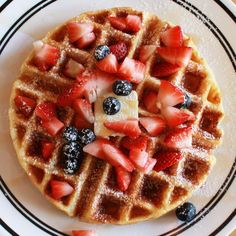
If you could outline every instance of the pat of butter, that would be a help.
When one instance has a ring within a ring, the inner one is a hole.
[[[99,136],[103,137],[114,136],[124,136],[123,134],[119,133],[117,133],[109,129],[108,129],[104,126],[104,122],[109,121],[119,121],[134,118],[138,119],[138,97],[136,92],[132,91],[129,96],[118,96],[113,93],[109,93],[102,95],[100,95],[97,99],[95,103],[95,117],[94,130],[96,135]],[[103,107],[103,102],[105,98],[109,97],[109,96],[117,98],[120,101],[121,107],[119,112],[113,115],[108,115],[104,112]]]

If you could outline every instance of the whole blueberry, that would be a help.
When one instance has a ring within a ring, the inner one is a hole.
[[[63,155],[65,159],[67,158],[71,159],[75,159],[79,158],[80,155],[81,157],[82,151],[82,150],[80,146],[77,142],[70,142],[65,144],[64,143],[63,150]]]
[[[132,91],[132,85],[129,81],[125,80],[116,80],[113,84],[112,88],[114,93],[117,95],[122,96],[128,96]]]
[[[96,47],[94,54],[94,56],[97,61],[104,59],[106,56],[110,54],[110,50],[108,46],[106,45],[100,45]]]
[[[96,139],[96,136],[94,132],[92,132],[94,131],[88,128],[85,128],[81,130],[78,135],[78,141],[79,143],[82,147],[92,142]]]
[[[191,221],[195,216],[196,214],[196,210],[195,206],[191,203],[189,202],[187,202],[177,208],[176,211],[176,215],[179,220],[187,222]]]
[[[103,108],[104,112],[108,115],[113,115],[119,112],[120,111],[121,105],[118,99],[117,99],[113,97],[107,97],[103,102]]]
[[[63,161],[63,169],[66,174],[74,174],[79,168],[80,164],[82,160],[82,158],[79,159],[75,158],[65,158]]]
[[[191,97],[186,93],[185,92],[184,102],[175,106],[176,108],[183,109],[189,108],[191,104]]]
[[[66,142],[70,142],[75,141],[78,139],[78,130],[76,128],[72,126],[69,126],[65,128],[63,132],[63,138]]]

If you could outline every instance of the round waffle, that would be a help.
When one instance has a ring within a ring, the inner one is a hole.
[[[114,167],[106,162],[89,155],[85,155],[78,171],[74,175],[65,174],[60,164],[62,141],[61,133],[52,137],[42,128],[34,112],[26,116],[19,111],[14,101],[15,96],[19,95],[33,99],[38,104],[46,101],[55,102],[62,90],[74,81],[63,72],[66,63],[71,58],[80,63],[87,69],[92,69],[96,67],[96,61],[94,57],[94,51],[97,46],[103,44],[110,45],[120,41],[125,42],[128,46],[128,57],[137,59],[140,46],[145,45],[160,45],[160,33],[172,24],[163,21],[156,16],[149,13],[137,11],[129,8],[114,8],[112,9],[85,13],[69,21],[87,22],[93,25],[96,40],[87,50],[80,50],[70,43],[66,28],[66,23],[49,32],[42,41],[59,49],[60,57],[56,64],[48,71],[39,70],[33,63],[33,51],[22,65],[20,76],[15,82],[12,89],[9,112],[11,137],[20,163],[34,184],[47,199],[70,216],[75,216],[84,222],[102,223],[127,224],[159,217],[184,202],[200,186],[204,183],[215,162],[212,152],[220,143],[222,132],[217,125],[223,117],[221,101],[221,95],[211,72],[189,37],[184,36],[184,45],[193,48],[192,56],[187,66],[165,79],[188,92],[192,101],[189,109],[195,116],[193,127],[192,148],[182,152],[183,158],[176,164],[162,171],[145,174],[136,170],[132,172],[131,182],[127,190],[122,193],[117,186]],[[138,110],[139,116],[157,116],[145,109],[142,103],[143,94],[148,90],[158,90],[160,85],[160,79],[153,77],[153,67],[158,57],[157,53],[153,53],[146,63],[145,79],[135,87],[139,100],[139,106]],[[107,16],[124,16],[128,14],[136,15],[142,18],[142,28],[136,33],[126,33],[112,27]],[[49,184],[51,180],[65,181],[73,187],[73,192],[67,196],[57,200],[51,197],[51,188]],[[55,148],[50,159],[46,162],[41,156],[41,149],[40,144],[41,140],[53,140]],[[73,121],[74,111],[69,107],[60,107],[57,112],[59,118],[67,127]],[[148,143],[147,152],[151,158],[158,149],[162,148],[162,142],[157,138],[151,138]],[[111,141],[119,148],[121,138],[112,138]]]

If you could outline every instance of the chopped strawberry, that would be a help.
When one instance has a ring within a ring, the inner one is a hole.
[[[192,48],[190,47],[183,46],[181,47],[161,47],[157,48],[157,51],[162,58],[166,61],[174,65],[185,66],[187,66],[188,63],[191,58],[192,54]]]
[[[170,127],[174,127],[184,123],[189,120],[192,120],[193,117],[191,113],[184,110],[180,110],[174,107],[166,107],[161,110],[162,114],[164,117],[168,126]]]
[[[175,26],[175,27],[168,29],[160,34],[161,40],[165,45],[165,46],[172,47],[178,47],[182,46],[183,42],[183,36],[182,31],[180,26]]]
[[[183,149],[181,148],[190,148],[192,145],[192,127],[185,127],[183,128],[177,128],[169,132],[166,136],[164,140],[164,142],[167,147]]]
[[[141,46],[139,54],[139,60],[144,63],[148,60],[155,51],[156,50],[156,46],[154,45],[145,45]]]
[[[132,172],[134,168],[132,164],[126,156],[122,151],[112,144],[102,144],[102,150],[105,156],[105,160],[109,162],[112,165],[116,167],[121,167],[125,170],[129,172]]]
[[[59,57],[60,52],[59,49],[53,46],[46,44],[45,44],[41,41],[37,41],[34,43],[35,53],[33,59],[34,64],[41,70],[44,71],[46,71],[50,69],[56,64]]]
[[[96,37],[94,33],[93,32],[89,32],[91,33],[88,33],[84,35],[76,41],[76,44],[77,48],[81,49],[85,49],[87,48],[95,41]]]
[[[93,230],[72,230],[72,235],[75,236],[97,236],[97,233]]]
[[[123,42],[122,42],[112,45],[109,47],[112,54],[113,53],[116,57],[118,61],[119,61],[123,60],[126,56],[128,52],[128,48],[126,44]]]
[[[147,110],[148,111],[152,113],[158,113],[159,111],[158,107],[157,106],[157,93],[153,91],[150,91],[143,96],[143,101],[144,105]]]
[[[156,159],[149,157],[146,164],[145,163],[145,167],[143,169],[144,173],[148,174],[149,173],[152,171],[157,161]]]
[[[46,160],[48,160],[50,158],[55,147],[55,144],[51,142],[45,141],[44,141],[41,143],[42,147],[42,157]]]
[[[127,136],[134,138],[138,137],[141,133],[141,131],[138,124],[138,120],[136,119],[126,119],[128,120],[114,121],[108,121],[104,122],[104,126],[107,128],[119,133],[125,134]]]
[[[108,16],[108,19],[112,27],[114,27],[116,29],[123,31],[126,29],[126,18],[122,17],[118,17]]]
[[[79,131],[83,129],[84,128],[92,128],[93,126],[92,124],[85,119],[79,115],[77,115],[75,116],[74,125]]]
[[[85,69],[83,65],[79,63],[72,59],[68,59],[70,60],[66,63],[63,73],[64,72],[65,75],[70,77],[72,78],[76,78],[76,76],[84,72]]]
[[[127,137],[124,137],[122,140],[122,146],[130,150],[133,149],[147,150],[146,149],[147,147],[148,137],[144,136],[139,136],[139,137],[135,139]]]
[[[94,115],[92,109],[92,105],[85,99],[79,98],[74,101],[73,106],[74,110],[86,120],[90,123],[94,123]]]
[[[59,133],[59,132],[64,126],[64,125],[58,118],[54,117],[52,118],[51,119],[47,121],[48,120],[42,120],[42,127],[52,136],[54,136]]]
[[[171,75],[177,72],[178,70],[179,72],[180,66],[171,64],[167,62],[160,62],[156,64],[153,70],[153,76],[160,77],[170,76]]]
[[[160,107],[161,105],[161,108],[168,106],[174,106],[176,105],[184,102],[185,95],[183,91],[176,86],[169,82],[164,80],[161,80],[161,83],[158,94],[158,102]]]
[[[145,69],[145,65],[143,63],[129,58],[127,56],[121,65],[118,71],[119,74],[124,77],[128,80],[129,80],[134,83],[140,83],[144,78]]]
[[[127,190],[131,181],[131,174],[127,171],[120,167],[116,167],[116,173],[117,183],[120,190],[123,191],[123,192]]]
[[[138,149],[131,149],[129,153],[129,158],[132,162],[136,168],[141,169],[143,169],[145,166],[147,162],[148,158],[148,153],[146,151]]]
[[[70,22],[68,23],[67,24],[67,28],[70,42],[72,43],[78,40],[83,36],[87,34],[92,32],[94,30],[94,26],[92,24],[86,23]]]
[[[97,66],[99,69],[108,73],[116,73],[118,69],[118,62],[116,56],[112,54],[110,54],[103,59],[97,62]]]
[[[37,105],[36,110],[35,108],[35,112],[36,116],[40,118],[45,121],[48,121],[55,117],[56,117],[56,105],[54,103],[50,102],[44,102],[42,103]]]
[[[165,122],[162,118],[158,117],[142,117],[138,119],[140,120],[140,122],[142,125],[147,131],[151,136],[156,136],[161,133],[162,133],[166,126]]]
[[[35,108],[36,104],[36,103],[33,99],[23,96],[17,95],[14,99],[15,104],[17,108],[23,115],[27,116],[31,115],[31,114]]]
[[[182,159],[182,156],[180,152],[176,151],[163,151],[156,153],[154,158],[157,160],[156,164],[154,168],[155,171],[160,171],[165,169],[173,165]]]
[[[126,20],[126,26],[127,30],[135,33],[139,31],[141,27],[142,24],[141,19],[139,16],[135,15],[127,15]]]
[[[50,183],[51,190],[51,194],[52,198],[53,198],[57,200],[61,199],[63,197],[70,195],[74,190],[72,186],[68,183],[64,181],[51,180]]]

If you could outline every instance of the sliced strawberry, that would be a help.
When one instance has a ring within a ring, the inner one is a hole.
[[[116,57],[118,61],[119,61],[123,60],[126,56],[128,52],[128,48],[126,44],[123,42],[122,42],[112,45],[109,47],[112,54],[113,53]]]
[[[70,42],[72,43],[78,40],[83,36],[87,34],[92,32],[94,30],[94,26],[92,24],[84,23],[73,22],[69,22],[68,24],[67,22],[67,29],[69,37]]]
[[[94,123],[94,116],[92,108],[92,105],[85,99],[79,98],[74,101],[73,106],[74,110],[86,120],[90,123]]]
[[[125,134],[127,136],[134,138],[138,137],[141,133],[141,131],[138,124],[138,120],[136,119],[126,119],[128,120],[114,121],[108,121],[104,122],[104,126],[107,128],[119,133]]]
[[[181,148],[190,148],[192,145],[192,127],[185,127],[183,128],[177,128],[169,132],[166,136],[164,140],[164,142],[167,147],[183,149]]]
[[[180,27],[181,26],[175,26],[175,27],[168,29],[160,34],[161,40],[165,45],[165,46],[172,47],[178,47],[182,46],[183,42],[183,36],[182,31]]]
[[[64,71],[63,71],[65,75],[70,77],[72,78],[76,78],[77,75],[82,74],[85,70],[84,66],[81,64],[72,59],[69,59],[65,66]]]
[[[48,121],[55,117],[56,117],[56,105],[54,103],[50,102],[44,102],[42,103],[37,105],[36,110],[35,108],[35,112],[36,116],[40,118],[45,121]]]
[[[156,159],[149,157],[146,164],[145,163],[145,167],[143,169],[144,173],[148,174],[149,173],[152,171],[157,161]]]
[[[94,126],[84,118],[79,115],[77,115],[75,116],[74,125],[79,131],[83,129],[84,128],[91,128]]]
[[[27,116],[31,115],[34,109],[35,109],[36,103],[33,99],[23,96],[17,95],[14,99],[15,104],[17,108],[23,115]]]
[[[114,27],[114,28],[122,31],[126,30],[126,18],[122,17],[118,17],[108,16],[108,19],[112,27]]]
[[[157,51],[162,58],[168,62],[174,65],[185,66],[187,66],[188,63],[191,58],[192,54],[192,48],[183,46],[184,47],[161,47],[157,48]]]
[[[60,120],[55,117],[51,118],[50,120],[46,121],[47,120],[42,120],[42,127],[52,136],[54,136],[59,133],[59,132],[64,126],[64,125]]]
[[[53,198],[57,200],[61,199],[63,197],[70,195],[74,190],[72,186],[68,183],[64,181],[51,180],[50,183],[51,190],[51,194],[52,198]]]
[[[133,138],[125,137],[123,138],[121,143],[123,147],[124,147],[130,150],[133,149],[147,150],[146,149],[147,147],[148,137],[144,136],[139,136],[138,138],[134,139]]]
[[[157,106],[157,93],[153,91],[150,91],[143,96],[143,101],[144,105],[147,110],[148,111],[152,113],[158,113],[159,111],[158,107]]]
[[[97,236],[97,233],[93,230],[72,230],[72,235],[75,236]]]
[[[132,164],[126,156],[126,155],[122,153],[120,149],[119,149],[115,146],[112,144],[102,144],[102,150],[105,156],[105,160],[106,160],[112,165],[116,167],[121,167],[125,170],[129,172],[132,172],[134,168]]]
[[[164,80],[161,80],[161,83],[158,94],[158,101],[160,106],[163,107],[170,106],[174,106],[176,105],[184,102],[185,95],[183,91],[176,86],[169,82]]]
[[[192,120],[193,117],[191,113],[184,110],[180,110],[174,107],[166,107],[161,110],[162,114],[164,117],[168,126],[170,127],[174,127],[184,123],[189,120]]]
[[[85,49],[87,48],[95,41],[96,37],[94,33],[93,32],[89,32],[91,33],[88,33],[84,35],[76,41],[76,44],[77,48],[81,49]]]
[[[144,63],[148,60],[155,51],[156,50],[156,46],[154,45],[145,45],[141,46],[139,54],[139,60]]]
[[[55,148],[55,144],[51,142],[43,141],[42,144],[42,157],[46,160],[47,160],[51,157],[52,153]]]
[[[147,162],[148,158],[148,153],[146,151],[138,149],[131,149],[129,153],[129,158],[132,162],[136,168],[140,169],[144,168]]]
[[[141,27],[142,24],[141,19],[139,16],[135,15],[127,15],[126,20],[126,26],[127,30],[135,33],[139,31]]]
[[[116,167],[116,173],[117,183],[120,190],[124,192],[125,191],[127,190],[131,181],[131,175],[127,170],[126,172],[123,168],[119,167]]]
[[[57,63],[57,61],[59,58],[60,53],[59,49],[50,45],[46,44],[45,44],[41,41],[36,41],[34,44],[35,51],[33,59],[34,64],[41,70],[43,71],[47,71],[48,70]]]
[[[167,62],[160,62],[156,64],[153,70],[153,76],[160,77],[170,76],[171,75],[177,72],[178,70],[179,72],[180,66],[171,64]]]
[[[156,136],[164,131],[164,130],[166,126],[165,122],[162,118],[156,117],[142,117],[138,119],[142,125],[147,131],[151,136]]]
[[[112,54],[110,54],[103,59],[97,62],[97,66],[99,69],[108,73],[116,73],[118,69],[118,62],[116,56]]]
[[[134,72],[132,77],[131,78],[131,82],[139,84],[137,83],[139,83],[144,79],[145,69],[145,64],[141,63],[143,62],[135,61],[134,68]]]
[[[178,162],[182,159],[182,156],[180,152],[176,151],[162,151],[157,153],[156,153],[154,158],[157,160],[156,164],[154,168],[155,171],[160,171],[165,169],[173,165]]]

